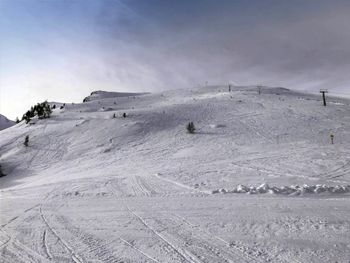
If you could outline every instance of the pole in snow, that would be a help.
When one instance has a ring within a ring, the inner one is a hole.
[[[262,85],[258,84],[257,87],[259,96],[261,93],[261,89]]]
[[[231,84],[228,85],[229,91],[230,93],[231,91]]]
[[[330,135],[331,143],[332,144],[334,144],[334,135],[332,134]]]
[[[320,93],[322,93],[323,101],[323,105],[326,106],[326,98],[325,94],[328,93],[328,90],[322,89],[321,88]]]

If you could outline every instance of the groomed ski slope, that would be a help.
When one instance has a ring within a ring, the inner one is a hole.
[[[230,93],[227,86],[211,86],[190,90],[179,90],[153,94],[121,95],[101,92],[100,99],[97,92],[87,103],[65,105],[64,109],[56,108],[50,119],[32,120],[32,126],[23,122],[0,132],[0,162],[7,176],[0,178],[0,262],[350,262],[350,99],[329,98],[327,107],[323,107],[320,96],[295,92],[280,88],[263,88],[260,95],[255,87],[234,87]],[[186,133],[185,125],[192,120],[197,128],[195,135]],[[30,138],[28,147],[22,145],[27,134]],[[330,134],[335,135],[334,144],[330,144]]]

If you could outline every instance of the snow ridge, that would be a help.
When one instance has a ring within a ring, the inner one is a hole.
[[[91,101],[104,99],[111,98],[125,97],[136,96],[147,94],[148,93],[135,93],[117,92],[110,92],[99,90],[97,91],[93,91],[88,97],[84,98],[83,102],[86,102]]]
[[[4,116],[0,114],[0,130],[2,130],[10,127],[16,124],[15,122],[10,120]]]

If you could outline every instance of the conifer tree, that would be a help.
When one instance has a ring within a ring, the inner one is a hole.
[[[189,122],[186,127],[186,128],[188,132],[188,133],[193,134],[195,131],[196,130],[193,122]]]
[[[37,103],[37,105],[31,107],[31,109],[29,110],[23,115],[22,120],[25,120],[27,124],[28,123],[29,123],[32,118],[37,115],[39,119],[50,118],[50,116],[52,112],[52,110],[48,102],[46,100],[45,102],[39,103]]]
[[[2,167],[0,163],[0,177],[5,176],[5,175],[2,171]]]
[[[27,148],[29,145],[29,136],[28,134],[25,138],[24,144]]]

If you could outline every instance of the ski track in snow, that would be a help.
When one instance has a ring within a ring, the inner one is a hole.
[[[51,261],[52,259],[52,254],[51,256],[47,243],[47,239],[46,241],[47,237],[46,238],[47,233],[46,230],[44,230],[43,235],[43,244],[45,252],[47,256]]]
[[[154,262],[160,263],[161,262],[157,260],[144,252],[133,245],[127,241],[122,238],[119,239],[129,246],[149,259]]]
[[[233,247],[226,241],[216,236],[215,238],[226,245],[228,249],[234,249],[233,255],[221,250],[221,245],[217,245],[216,247],[211,247],[214,245],[207,244],[208,238],[211,238],[211,235],[202,230],[200,230],[206,234],[205,236],[196,234],[200,238],[198,243],[195,245],[209,251],[209,257],[214,257],[218,259],[223,260],[223,262],[245,262],[248,260],[251,262],[264,262],[251,256],[247,253],[245,253],[240,250]],[[194,245],[187,249],[182,245],[176,244],[170,241],[163,235],[148,224],[145,219],[133,211],[125,202],[124,200],[124,204],[127,209],[127,211],[140,221],[141,223],[162,241],[165,243],[177,254],[186,262],[193,262],[197,263],[202,262],[207,262],[200,259],[201,256],[199,252],[194,249]],[[185,187],[180,184],[180,187],[184,187],[186,189],[191,191],[196,190],[189,187]],[[181,236],[182,240],[186,240],[190,237],[186,236]],[[235,261],[232,261],[228,256],[235,258]],[[173,184],[174,182],[166,180],[166,182]],[[224,254],[229,254],[229,255],[225,257]],[[168,227],[165,224],[164,228]],[[189,232],[192,233],[192,228]],[[158,221],[160,219],[153,219]],[[194,230],[197,232],[198,228]],[[171,219],[175,222],[174,218]],[[148,193],[147,196],[151,196]],[[168,235],[170,233],[166,231]],[[174,184],[177,186],[179,184]]]
[[[69,246],[67,242],[60,237],[56,231],[52,228],[48,222],[48,221],[45,216],[44,216],[42,212],[42,208],[40,206],[40,213],[41,217],[43,220],[46,226],[47,226],[51,233],[53,233],[56,237],[63,245],[69,252],[71,254],[71,258],[74,262],[78,263],[82,263],[84,262],[78,254]],[[46,249],[47,249],[47,245],[45,244]]]
[[[190,252],[180,248],[178,248],[173,244],[170,242],[158,232],[148,225],[143,218],[139,216],[135,213],[126,205],[128,211],[138,219],[139,219],[142,224],[148,229],[152,232],[159,238],[171,247],[173,250],[175,252],[183,259],[187,262],[192,262],[199,263],[202,261],[198,261],[195,256],[190,253]]]

